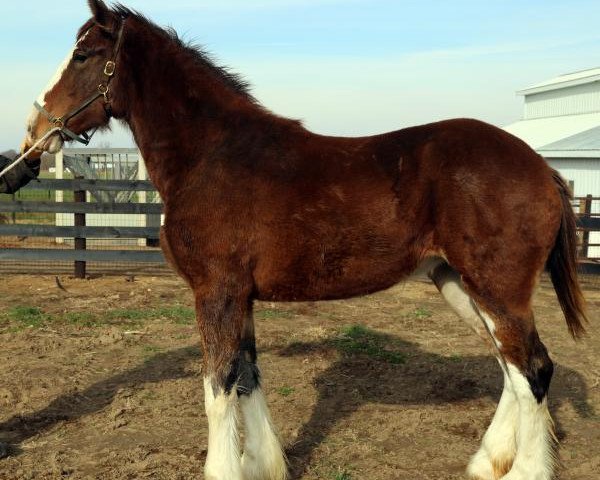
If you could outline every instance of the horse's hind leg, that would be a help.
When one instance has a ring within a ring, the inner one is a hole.
[[[518,407],[516,398],[510,381],[505,372],[504,381],[504,387],[500,401],[493,419],[483,438],[481,446],[477,453],[473,456],[468,468],[469,475],[473,478],[484,480],[496,479],[509,470],[516,453],[516,432],[518,421]],[[494,325],[489,317],[480,311],[473,300],[464,289],[460,275],[449,264],[443,263],[432,270],[429,275],[441,293],[453,309],[492,349],[501,360],[500,352],[493,336]]]
[[[526,480],[549,480],[552,475],[554,460],[554,440],[551,421],[547,410],[546,397],[552,373],[552,363],[536,332],[531,312],[510,313],[510,307],[501,309],[490,304],[479,306],[465,290],[460,275],[446,263],[431,270],[430,275],[437,287],[456,312],[491,345],[497,356],[504,373],[504,389],[494,418],[482,441],[481,449],[473,456],[468,468],[469,475],[476,480]]]

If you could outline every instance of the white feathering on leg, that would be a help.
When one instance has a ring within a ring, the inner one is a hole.
[[[287,476],[287,467],[285,457],[274,429],[264,394],[260,388],[256,388],[248,395],[241,396],[240,403],[245,425],[245,437],[244,452],[242,458],[242,468],[245,480],[285,480]]]
[[[516,366],[508,364],[509,375],[519,406],[519,426],[517,434],[517,453],[511,470],[501,480],[552,480],[556,462],[555,451],[556,439],[553,428],[553,423],[548,410],[546,398],[540,404],[533,395],[529,382]]]
[[[222,389],[215,395],[210,377],[204,377],[205,405],[209,426],[208,449],[205,467],[205,480],[244,480],[241,471],[238,425],[238,399],[235,387],[227,396]]]
[[[496,480],[509,471],[516,453],[516,433],[519,412],[517,400],[508,375],[505,374],[503,392],[493,419],[483,438],[481,446],[477,453],[472,458],[466,471],[471,478],[486,480]]]

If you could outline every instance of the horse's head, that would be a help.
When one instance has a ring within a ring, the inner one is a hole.
[[[75,44],[45,89],[38,98],[27,123],[27,134],[23,145],[24,149],[28,148],[55,126],[62,129],[51,136],[37,149],[54,153],[60,150],[64,141],[75,140],[87,143],[88,139],[86,132],[91,129],[107,126],[111,115],[110,93],[111,81],[118,64],[118,55],[123,32],[124,19],[118,14],[110,9],[100,0],[89,0],[89,5],[94,16],[80,28]]]

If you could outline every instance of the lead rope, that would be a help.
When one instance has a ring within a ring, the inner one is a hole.
[[[58,127],[55,127],[51,129],[42,137],[28,150],[24,153],[12,163],[5,168],[0,172],[0,179],[7,173],[17,166],[21,162],[42,143],[55,133],[59,132],[62,129]]]

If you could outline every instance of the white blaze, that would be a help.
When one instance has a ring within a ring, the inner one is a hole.
[[[54,75],[49,81],[46,87],[40,94],[37,99],[37,101],[41,106],[45,106],[45,98],[48,92],[52,90],[60,80],[71,60],[76,47],[74,46],[60,65]]]
[[[87,30],[77,41],[76,43],[59,66],[53,77],[49,81],[46,87],[40,94],[37,99],[38,103],[42,106],[45,106],[45,98],[46,94],[52,90],[62,77],[72,58],[74,52],[80,44],[82,42],[83,42],[88,35],[91,30]]]
[[[37,98],[37,103],[45,108],[46,104],[45,100],[46,96],[56,85],[60,81],[72,58],[74,52],[81,42],[86,38],[90,31],[90,29],[81,36],[62,62],[57,69],[55,73],[46,86],[42,91]],[[27,143],[32,144],[37,140],[33,137],[33,130],[39,114],[39,112],[33,107],[27,119]],[[62,146],[62,140],[59,135],[53,135],[50,139],[46,149],[51,153],[56,153]],[[53,114],[58,114],[54,112],[49,112]]]

